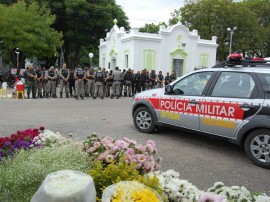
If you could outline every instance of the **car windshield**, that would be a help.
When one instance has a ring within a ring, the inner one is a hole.
[[[173,88],[173,92],[174,94],[178,94],[190,96],[201,96],[205,87],[207,84],[213,72],[208,71],[206,72],[197,72],[186,77],[181,80],[175,84]]]

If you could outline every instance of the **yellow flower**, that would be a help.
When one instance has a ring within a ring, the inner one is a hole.
[[[117,184],[115,189],[112,195],[112,202],[123,202],[121,201],[130,202],[161,202],[157,195],[154,191],[142,184],[138,182],[134,181],[126,181],[124,182],[120,182]]]

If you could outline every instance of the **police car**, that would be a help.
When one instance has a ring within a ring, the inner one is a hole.
[[[136,127],[140,132],[147,133],[153,132],[157,126],[173,126],[181,129],[189,129],[203,133],[227,138],[232,142],[244,146],[246,154],[253,163],[262,167],[270,168],[270,65],[267,61],[250,60],[252,61],[243,60],[241,54],[231,54],[227,60],[214,66],[213,68],[199,70],[188,74],[178,79],[164,88],[150,90],[139,93],[135,95],[132,106],[132,114],[134,123]]]

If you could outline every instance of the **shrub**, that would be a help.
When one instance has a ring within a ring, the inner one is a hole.
[[[42,149],[34,150],[21,150],[17,153],[15,153],[14,158],[8,158],[0,163],[0,201],[12,201],[21,202],[30,201],[31,198],[38,189],[42,182],[48,174],[57,171],[65,169],[78,170],[84,172],[88,170],[87,156],[82,152],[78,148],[72,144],[66,144],[66,145],[47,147]]]
[[[122,181],[131,181],[135,180],[138,181],[155,190],[160,194],[160,196],[164,197],[164,201],[167,201],[163,191],[160,186],[159,181],[157,178],[144,177],[140,175],[138,170],[136,170],[135,166],[132,164],[127,163],[123,158],[118,162],[112,161],[110,164],[106,165],[101,162],[103,161],[96,161],[93,166],[92,169],[90,169],[88,173],[93,177],[96,189],[97,195],[97,201],[101,201],[102,194],[106,187],[119,182]]]

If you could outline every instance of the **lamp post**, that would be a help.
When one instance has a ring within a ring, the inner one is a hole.
[[[15,52],[17,55],[17,70],[19,67],[19,56],[20,52],[18,47],[17,49],[16,47]]]
[[[237,29],[237,27],[233,27],[231,30],[231,28],[227,28],[227,31],[230,32],[230,41],[229,54],[230,55],[232,51],[232,40],[234,31],[238,30]]]
[[[92,65],[92,59],[94,56],[94,54],[93,53],[89,53],[90,63],[90,68]]]

